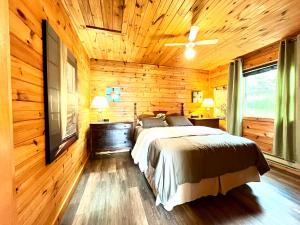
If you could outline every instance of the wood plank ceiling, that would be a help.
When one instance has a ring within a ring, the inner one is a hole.
[[[79,8],[80,6],[80,11],[84,19],[85,27],[97,29],[117,32],[121,33],[122,29],[124,0],[78,0]]]
[[[277,41],[300,30],[300,0],[249,0],[245,1],[229,0],[124,0],[124,4],[121,0],[61,0],[69,15],[88,53],[91,58],[172,66],[191,68],[209,69],[227,63],[232,59]],[[184,47],[165,47],[164,43],[175,42],[186,42],[191,23],[200,26],[200,31],[196,40],[219,38],[219,43],[214,46],[202,46],[196,47],[197,53],[196,57],[190,61],[183,57]],[[87,25],[108,29],[121,30],[121,33],[88,28]]]

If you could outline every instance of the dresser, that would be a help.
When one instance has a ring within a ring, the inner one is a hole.
[[[95,123],[90,123],[90,146],[92,157],[95,157],[97,153],[113,152],[119,150],[129,150],[132,148],[133,122],[99,122]]]
[[[194,126],[205,126],[213,128],[219,128],[219,118],[189,118],[189,119]]]

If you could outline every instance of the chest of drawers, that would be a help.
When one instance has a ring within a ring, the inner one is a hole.
[[[100,122],[98,123],[90,123],[90,141],[92,157],[93,157],[98,153],[111,152],[119,150],[128,150],[132,148],[132,140],[133,122],[123,122],[105,123]]]

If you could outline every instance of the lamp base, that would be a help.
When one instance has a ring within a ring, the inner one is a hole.
[[[101,123],[105,122],[109,122],[109,119],[100,119],[96,122],[103,122]]]
[[[98,120],[98,122],[109,122],[109,119],[107,118],[103,118],[104,111],[99,111]]]

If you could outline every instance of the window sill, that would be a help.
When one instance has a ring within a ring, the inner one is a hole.
[[[274,122],[274,119],[273,118],[269,118],[255,117],[243,117],[243,120],[247,120],[256,121],[267,122],[265,121],[270,122]]]

